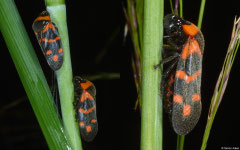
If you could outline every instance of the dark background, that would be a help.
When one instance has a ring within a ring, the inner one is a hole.
[[[101,1],[66,1],[68,26],[73,72],[74,75],[91,75],[103,72],[112,73],[121,73],[121,79],[109,80],[97,80],[93,81],[97,89],[97,112],[99,124],[99,132],[94,141],[90,143],[83,142],[84,149],[113,149],[120,148],[136,150],[140,149],[140,118],[139,111],[134,111],[134,106],[136,98],[136,91],[132,75],[130,62],[132,47],[130,39],[128,36],[126,43],[123,43],[123,29],[125,22],[122,9],[122,3],[118,1],[108,0]],[[0,102],[0,134],[1,142],[0,149],[48,149],[47,145],[40,129],[15,68],[1,35],[0,44],[2,56],[0,60],[2,67],[1,79],[2,83],[2,99]],[[211,1],[206,2],[205,12],[203,20],[202,29],[205,39],[205,49],[203,63],[202,86],[202,104],[203,106],[202,115],[197,125],[193,131],[185,137],[185,149],[200,149],[203,133],[205,128],[209,105],[218,76],[222,66],[230,38],[234,17],[240,13],[239,2],[232,0],[228,0],[227,2]],[[208,149],[221,149],[221,147],[240,147],[238,135],[239,131],[239,95],[238,95],[240,80],[240,61],[239,54],[237,54],[230,76],[229,82],[222,102],[217,113],[208,142]],[[15,0],[18,9],[24,24],[32,42],[49,84],[52,84],[52,73],[44,58],[31,28],[32,22],[45,8],[43,1],[21,0]],[[200,0],[196,1],[184,1],[183,6],[184,10],[183,14],[184,18],[196,24],[197,22]],[[164,149],[173,150],[176,146],[176,135],[171,128],[166,118],[164,121]],[[108,51],[100,61],[96,63],[96,59],[107,44],[114,32],[118,34],[108,46]],[[165,14],[170,13],[168,1],[165,4]],[[6,108],[10,104],[14,104],[13,106]]]

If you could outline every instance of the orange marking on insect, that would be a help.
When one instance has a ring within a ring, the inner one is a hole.
[[[63,52],[62,48],[59,48],[58,51],[58,53],[62,53]]]
[[[39,40],[39,44],[41,42],[46,42],[50,43],[55,42],[58,40],[60,40],[60,37],[59,36],[54,39],[51,39],[43,38]]]
[[[54,56],[53,54],[53,58],[52,56],[54,62],[57,62],[58,61],[58,57],[56,53]]]
[[[173,94],[173,90],[172,92],[169,86],[167,89],[168,93],[167,92],[167,97],[171,96]]]
[[[168,83],[169,87],[172,83],[174,83],[173,75],[170,76],[170,81]]]
[[[93,84],[89,81],[84,82],[86,83],[80,83],[82,89],[85,90],[92,86]]]
[[[91,100],[93,100],[94,99],[91,94],[90,94],[86,91],[84,90],[82,95],[81,96],[81,102],[83,102],[88,99]]]
[[[91,122],[92,123],[96,123],[98,121],[96,119],[92,119]]]
[[[189,105],[184,105],[183,108],[183,116],[185,117],[190,115],[191,113],[191,106]]]
[[[52,43],[50,42],[57,42],[55,41],[60,40],[60,37],[58,36],[54,39],[50,39],[46,42]]]
[[[187,59],[190,54],[196,53],[200,56],[202,57],[201,51],[199,45],[198,41],[195,39],[190,37],[190,38],[183,49],[181,56],[182,59]]]
[[[46,55],[48,55],[52,54],[52,50],[47,50],[46,53]]]
[[[34,21],[35,22],[36,21],[40,21],[45,20],[50,21],[50,19],[51,21],[50,16],[41,16],[37,17]]]
[[[192,36],[195,36],[199,31],[199,29],[197,28],[198,27],[193,24],[189,24],[191,25],[182,25],[183,29],[185,34]]]
[[[54,31],[55,31],[55,27],[54,26],[50,21],[43,30],[42,32],[44,33],[50,28]]]
[[[182,103],[183,101],[183,100],[182,96],[177,94],[178,95],[174,95],[173,100],[175,103]]]
[[[94,106],[90,108],[87,110],[82,109],[84,108],[80,108],[79,111],[81,113],[88,114],[92,112],[95,108]]]
[[[199,75],[201,74],[201,70],[199,70],[191,76],[188,76],[184,71],[180,70],[179,70],[177,71],[176,72],[176,77],[182,79],[184,79],[187,83],[191,83],[189,82],[196,80]]]
[[[87,127],[86,125],[86,131],[88,132],[92,132],[92,128],[89,124]]]
[[[43,38],[38,41],[39,43],[47,41],[49,41],[45,38]]]
[[[168,81],[168,85],[167,92],[168,90],[167,97],[168,97],[172,95],[173,93],[173,92],[170,88],[170,87],[172,84],[173,82],[174,84],[174,79],[172,74],[170,77],[169,83]]]
[[[201,98],[199,94],[197,93],[196,93],[192,96],[192,100],[195,101],[200,101]]]
[[[79,122],[79,126],[85,126],[85,123],[83,122]]]

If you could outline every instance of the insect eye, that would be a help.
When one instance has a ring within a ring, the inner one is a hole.
[[[174,34],[176,36],[178,33],[179,32],[177,27],[176,26],[172,26],[171,30],[171,34]]]

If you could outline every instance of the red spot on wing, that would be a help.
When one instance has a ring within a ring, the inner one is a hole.
[[[182,103],[183,101],[183,97],[182,96],[177,94],[178,95],[174,95],[173,100],[175,103]]]
[[[200,56],[202,57],[201,51],[199,45],[198,41],[194,38],[190,37],[189,38],[186,44],[183,49],[181,56],[182,59],[187,59],[190,54],[196,53]]]
[[[54,26],[50,21],[43,30],[42,32],[44,33],[49,29],[53,29],[51,30],[55,31],[55,27]]]
[[[177,71],[176,72],[176,77],[180,79],[183,79],[187,82],[185,83],[190,83],[192,81],[196,80],[199,75],[201,74],[201,70],[199,70],[191,76],[188,76],[185,71],[179,70]]]
[[[58,60],[58,56],[59,55],[55,54],[52,59],[53,59],[54,62],[57,62]]]
[[[191,113],[191,106],[189,105],[184,105],[183,108],[183,116],[185,117],[190,115]]]
[[[92,123],[96,123],[98,121],[96,119],[92,119],[91,122]]]
[[[195,101],[200,101],[201,98],[199,94],[197,93],[196,93],[192,96],[192,100]]]
[[[52,50],[47,50],[46,53],[46,55],[51,55],[52,54]]]
[[[79,126],[85,126],[85,123],[83,122],[79,122]]]
[[[59,48],[58,51],[58,53],[63,53],[63,52],[62,48]]]
[[[88,99],[90,100],[94,100],[93,96],[86,91],[84,90],[82,95],[81,96],[81,102],[83,102]]]
[[[96,107],[92,107],[87,110],[82,109],[84,108],[80,108],[79,111],[81,113],[88,114],[92,112],[95,108]]]
[[[41,42],[45,42],[52,43],[58,41],[56,40],[60,40],[60,37],[58,35],[55,39],[51,39],[43,38],[39,40],[39,44]]]
[[[92,132],[92,128],[89,124],[87,127],[86,125],[86,131],[88,132]]]

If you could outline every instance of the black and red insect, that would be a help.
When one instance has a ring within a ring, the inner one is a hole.
[[[169,113],[170,120],[172,124],[174,130],[177,134],[181,135],[185,135],[189,133],[196,125],[200,117],[202,108],[201,103],[201,84],[202,64],[202,60],[204,49],[204,38],[201,32],[195,25],[188,21],[183,20],[178,15],[170,14],[164,17],[164,31],[165,37],[164,41],[167,46],[163,49],[163,77],[162,81],[163,93],[163,97],[165,110]]]
[[[75,98],[74,105],[76,112],[76,116],[80,129],[81,136],[84,140],[88,142],[93,140],[94,139],[96,135],[98,130],[98,126],[96,112],[96,91],[95,87],[92,82],[89,81],[81,78],[82,77],[76,76],[73,80],[74,84]]]
[[[49,14],[47,11],[43,11],[34,21],[32,27],[33,30],[35,34],[39,44],[46,59],[51,69],[55,71],[61,68],[63,61],[63,51],[62,46],[61,39],[59,35],[58,30],[54,23],[51,22],[51,19]]]

